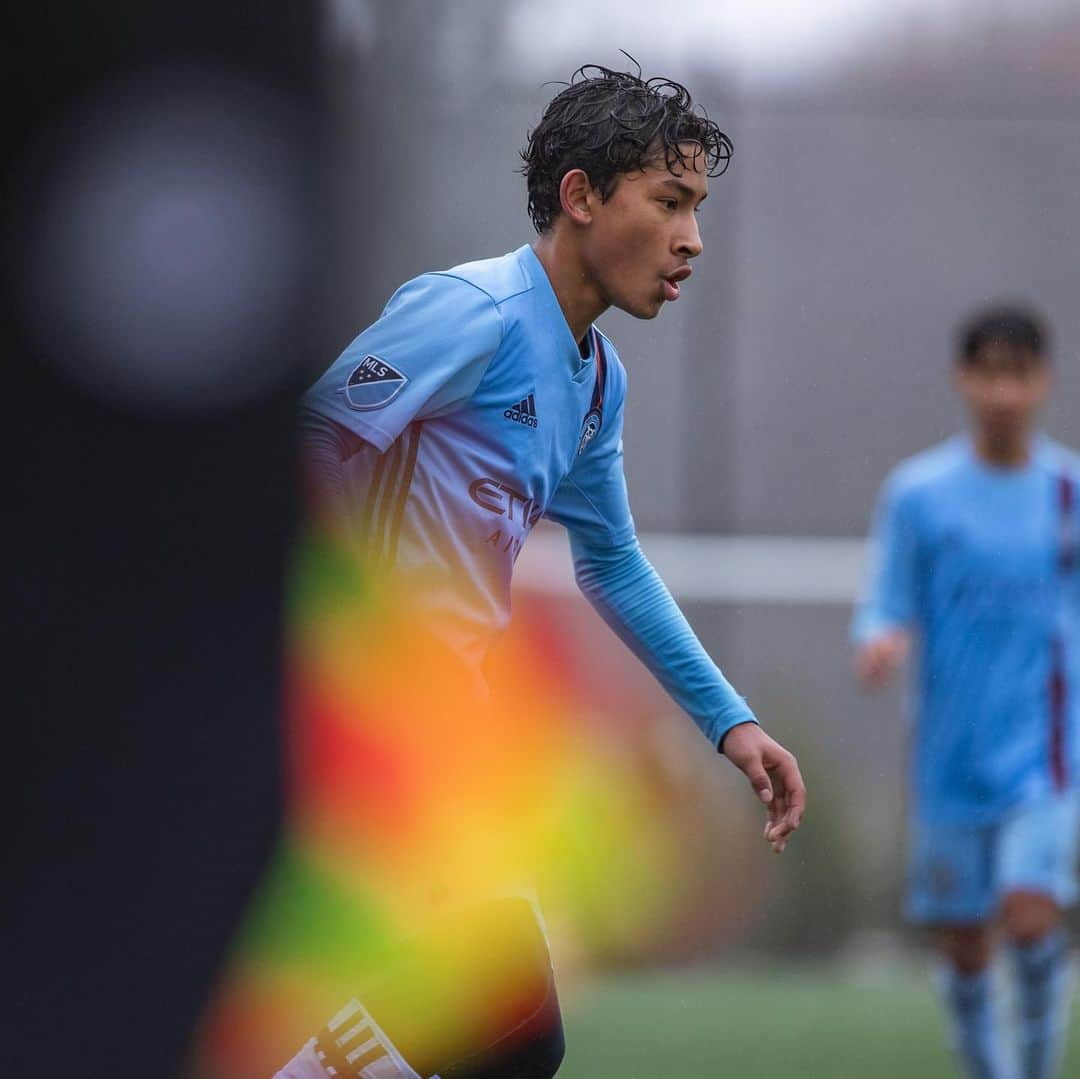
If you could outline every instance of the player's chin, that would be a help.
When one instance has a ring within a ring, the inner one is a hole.
[[[624,311],[637,319],[648,320],[656,318],[665,304],[665,300],[661,297],[654,297],[646,299],[642,299],[618,305]]]

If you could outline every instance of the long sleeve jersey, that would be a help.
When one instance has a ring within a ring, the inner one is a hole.
[[[754,720],[753,713],[709,658],[637,543],[623,472],[622,425],[627,376],[612,343],[593,326],[581,349],[570,330],[543,268],[530,246],[501,257],[424,275],[399,288],[376,323],[360,334],[302,399],[301,423],[309,467],[350,528],[353,540],[373,567],[416,577],[423,610],[468,661],[478,664],[510,616],[510,580],[516,558],[535,523],[543,516],[564,525],[570,533],[577,577],[586,596],[715,745],[733,725]]]

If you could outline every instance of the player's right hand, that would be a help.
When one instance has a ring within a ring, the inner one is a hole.
[[[757,723],[745,722],[730,729],[721,742],[721,752],[746,775],[759,799],[767,806],[767,820],[763,836],[775,853],[782,853],[791,835],[799,826],[805,811],[806,789],[795,757],[763,731]]]
[[[910,651],[911,642],[909,633],[902,629],[893,629],[858,646],[855,655],[855,669],[858,680],[866,688],[872,690],[883,690],[894,678],[905,662]]]

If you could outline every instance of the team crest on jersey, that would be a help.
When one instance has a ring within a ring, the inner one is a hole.
[[[602,412],[598,409],[593,409],[586,416],[582,426],[578,448],[578,455],[582,454],[599,432],[602,420]]]
[[[368,355],[353,369],[342,391],[350,407],[357,410],[371,410],[383,408],[395,398],[409,381],[409,377],[375,355]]]

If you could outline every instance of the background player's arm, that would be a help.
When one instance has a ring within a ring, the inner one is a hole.
[[[910,504],[905,499],[894,478],[885,484],[876,507],[870,541],[870,567],[866,592],[856,611],[852,626],[852,635],[855,645],[855,670],[857,678],[864,687],[877,690],[884,688],[893,680],[907,659],[911,646],[911,627],[914,620],[916,583],[916,544]]]

